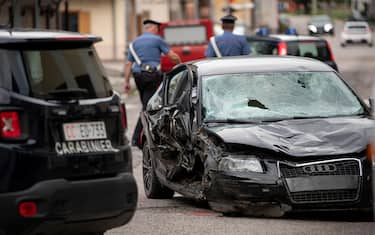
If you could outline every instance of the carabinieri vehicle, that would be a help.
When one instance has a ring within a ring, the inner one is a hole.
[[[207,200],[213,210],[225,213],[241,213],[249,215],[281,216],[289,211],[336,210],[349,210],[370,211],[372,206],[371,181],[371,154],[366,152],[370,150],[374,124],[370,109],[340,77],[336,71],[322,62],[308,58],[294,57],[273,57],[239,57],[203,60],[182,64],[166,75],[162,84],[152,98],[142,116],[145,133],[143,139],[143,170],[144,188],[148,198],[170,198],[177,192],[185,196],[201,200]]]
[[[4,233],[11,235],[28,234],[102,234],[107,230],[127,223],[132,217],[135,211],[137,199],[137,189],[132,171],[132,158],[129,142],[125,136],[126,126],[126,111],[118,93],[114,92],[105,74],[93,45],[102,39],[94,36],[63,32],[5,29],[0,31],[0,196],[0,234]]]

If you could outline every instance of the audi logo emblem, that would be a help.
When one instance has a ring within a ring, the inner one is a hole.
[[[324,173],[335,172],[337,169],[335,165],[333,164],[321,164],[317,165],[312,165],[304,166],[303,169],[304,172],[309,174],[314,173]]]

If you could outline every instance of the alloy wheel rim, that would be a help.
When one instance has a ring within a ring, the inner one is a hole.
[[[146,145],[145,147],[144,145],[143,158],[143,179],[145,188],[147,192],[150,190],[152,182],[152,165],[150,155]]]

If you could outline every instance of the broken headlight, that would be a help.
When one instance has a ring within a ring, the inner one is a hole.
[[[258,159],[254,156],[245,156],[241,155],[241,156],[230,155],[226,157],[224,157],[220,160],[219,165],[218,167],[219,171],[223,171],[242,172],[254,172],[263,173],[263,169],[262,165]]]

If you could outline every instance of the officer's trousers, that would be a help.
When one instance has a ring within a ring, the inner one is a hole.
[[[142,112],[146,109],[148,101],[150,99],[157,89],[162,79],[161,73],[157,72],[153,73],[143,72],[141,73],[133,73],[133,75],[140,97],[140,99],[142,103]],[[140,117],[139,116],[132,138],[132,145],[136,146],[141,147],[141,143],[142,125]]]

